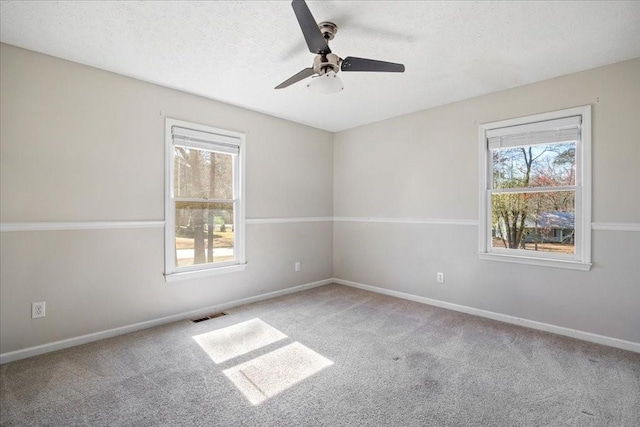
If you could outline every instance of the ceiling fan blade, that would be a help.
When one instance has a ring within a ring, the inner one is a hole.
[[[404,72],[405,68],[403,64],[387,62],[355,57],[346,57],[341,64],[341,71],[354,71],[377,72]]]
[[[274,88],[279,89],[287,87],[297,82],[302,80],[315,74],[313,68],[305,68],[293,76],[283,82],[279,85]]]
[[[325,39],[319,29],[318,25],[304,0],[292,0],[292,7],[299,23],[310,52],[316,54],[327,54],[331,52]]]

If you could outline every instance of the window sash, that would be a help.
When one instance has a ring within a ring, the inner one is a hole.
[[[575,169],[574,184],[568,187],[577,188],[581,188],[583,176],[583,168],[587,165],[584,165],[583,148],[584,142],[582,138],[581,128],[578,133],[578,139],[574,139],[575,143]],[[486,174],[487,184],[486,189],[502,190],[502,187],[494,187],[493,170],[494,165],[493,162],[492,150],[498,148],[504,148],[502,147],[490,147],[486,135],[489,131],[484,132],[483,138],[487,141],[487,147],[485,148],[486,164]],[[524,147],[538,144],[525,144],[519,146]],[[546,142],[543,144],[550,144],[559,143],[559,142]],[[526,188],[524,187],[513,187],[516,188]],[[539,187],[529,187],[532,188],[541,188]],[[570,141],[562,141],[565,142],[572,142]]]
[[[193,201],[209,201],[213,200],[226,201],[234,201],[238,200],[240,192],[239,193],[240,170],[238,153],[231,153],[218,150],[214,143],[207,143],[204,148],[193,146],[185,145],[181,142],[177,145],[174,140],[172,146],[186,147],[197,150],[221,154],[231,154],[232,162],[232,189],[233,199],[223,199],[193,198]],[[174,162],[175,158],[175,153],[172,152],[171,156],[171,161],[172,163],[170,167],[171,173],[170,180],[171,178],[170,196],[172,200],[179,200],[188,201],[190,198],[185,198],[175,197],[175,188],[173,179],[174,179],[175,166]]]
[[[224,203],[231,203],[233,210],[234,241],[233,249],[234,253],[234,260],[209,262],[183,266],[178,266],[176,262],[177,249],[176,245],[175,224],[174,225],[172,248],[174,259],[173,272],[184,272],[204,270],[212,268],[216,268],[235,265],[239,264],[239,247],[238,236],[241,235],[234,230],[240,231],[237,227],[239,219],[239,201],[224,201]],[[196,203],[213,204],[216,202],[209,200],[197,200]],[[173,206],[173,215],[175,220],[175,211],[176,209],[174,201]],[[175,201],[181,201],[176,199]]]
[[[532,189],[518,189],[506,191],[487,190],[485,196],[487,202],[486,223],[479,225],[485,228],[486,241],[484,243],[484,252],[489,253],[537,258],[568,260],[578,260],[582,258],[582,241],[583,219],[581,214],[582,210],[582,200],[580,188],[575,187],[571,187],[560,190],[556,187],[548,187],[547,191],[542,191],[538,188]],[[574,254],[561,254],[545,252],[538,252],[527,250],[511,248],[501,248],[492,246],[492,222],[491,220],[493,212],[492,207],[492,195],[497,194],[515,194],[562,191],[574,191],[575,195],[574,246]]]

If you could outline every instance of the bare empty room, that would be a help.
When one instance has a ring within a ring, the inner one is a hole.
[[[640,1],[53,1],[41,2],[0,0],[0,425],[372,426],[640,426]]]

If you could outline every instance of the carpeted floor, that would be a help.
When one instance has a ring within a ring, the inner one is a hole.
[[[640,354],[605,347],[337,285],[330,285],[230,310],[226,316],[197,323],[183,321],[0,366],[0,425],[107,426],[127,425],[206,426],[634,426],[640,426]]]

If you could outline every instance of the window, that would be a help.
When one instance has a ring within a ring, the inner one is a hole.
[[[590,105],[532,116],[480,125],[481,154],[480,159],[480,197],[479,250],[481,258],[555,267],[590,270],[591,219],[590,212],[590,150],[591,130]]]
[[[166,118],[166,150],[165,261],[165,276],[168,282],[175,279],[196,277],[244,269],[244,161],[244,134],[214,128]]]

